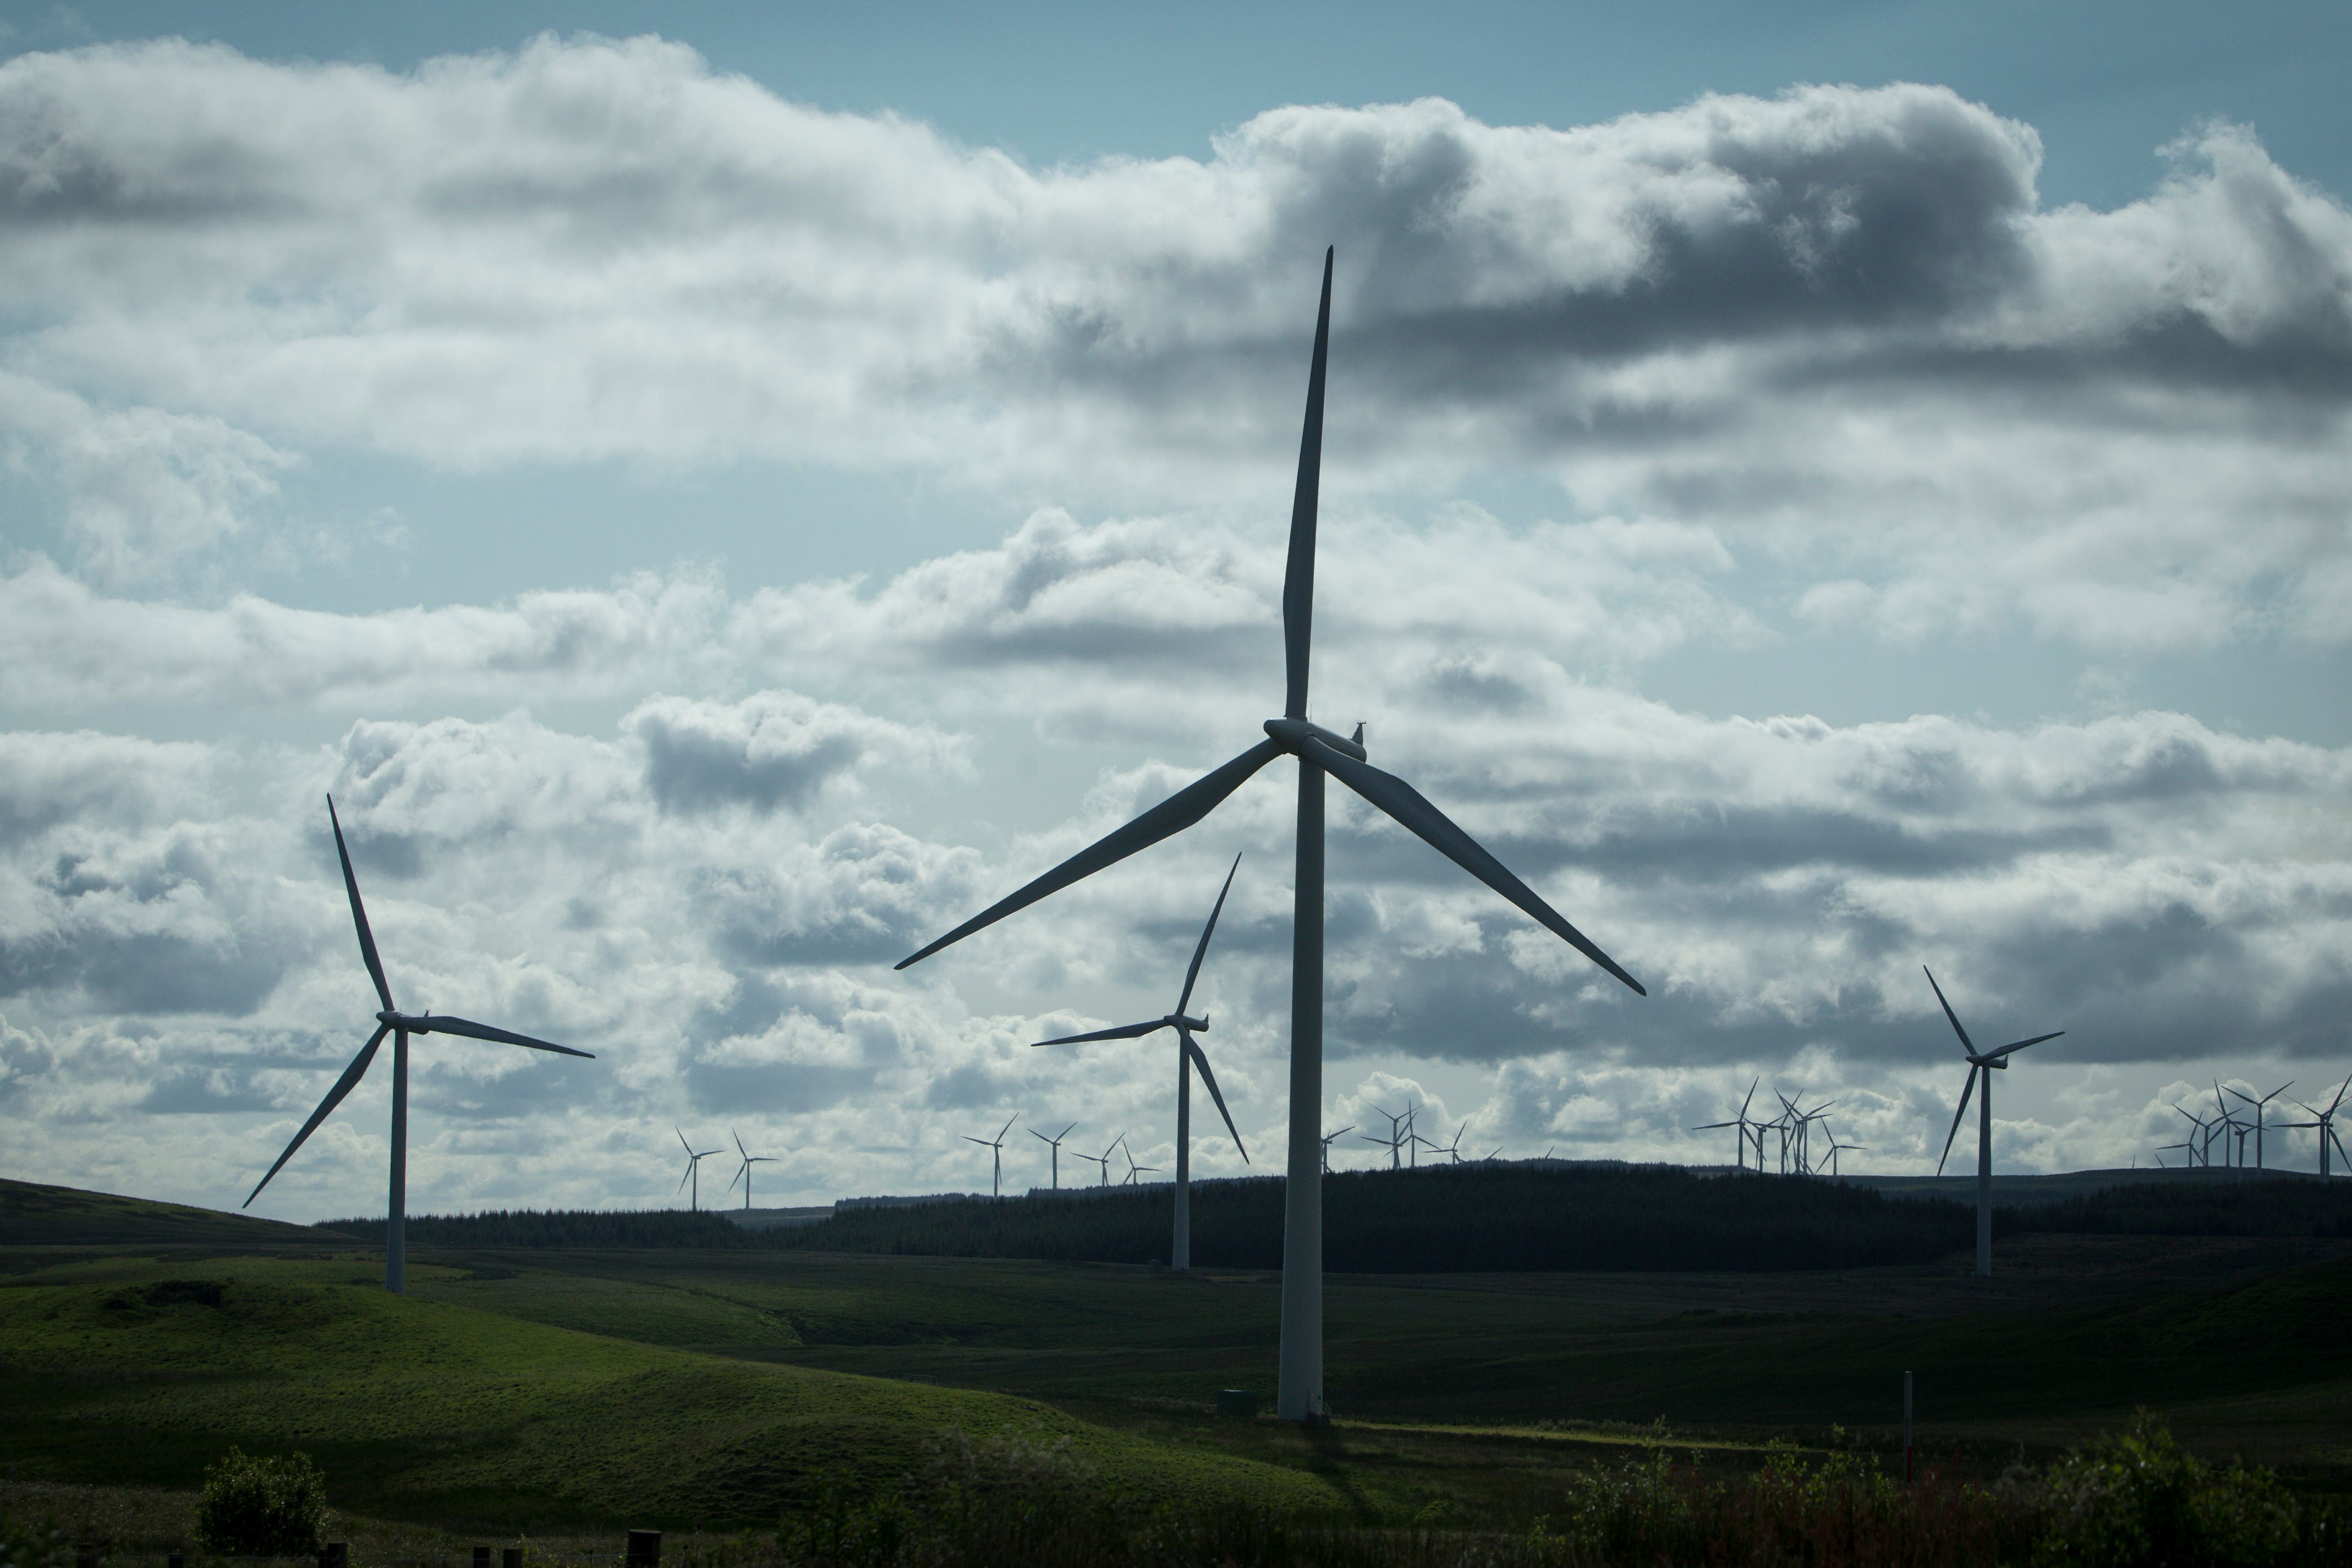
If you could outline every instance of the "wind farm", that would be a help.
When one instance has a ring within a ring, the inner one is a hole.
[[[1567,15],[1149,17],[686,16],[632,37],[499,7],[369,35],[347,16],[215,16],[178,40],[118,7],[0,25],[0,1560],[42,1568],[310,1562],[330,1568],[1368,1568],[2352,1563],[2344,916],[2352,848],[2343,705],[2352,243],[2326,25],[2158,9],[2124,47],[2030,6],[1949,85],[1922,16],[1838,34],[1725,12],[1643,48]]]

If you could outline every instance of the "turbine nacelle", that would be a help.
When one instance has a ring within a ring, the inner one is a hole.
[[[1368,754],[1361,742],[1363,724],[1358,724],[1354,739],[1345,738],[1304,718],[1277,718],[1265,721],[1263,726],[1265,732],[1284,751],[1296,754],[1304,754],[1306,742],[1311,739],[1358,762],[1367,762]]]
[[[1160,1020],[1161,1026],[1181,1030],[1188,1029],[1197,1032],[1205,1032],[1209,1026],[1209,1020],[1204,1016],[1196,1019],[1185,1016],[1180,1013],[1167,1016]]]

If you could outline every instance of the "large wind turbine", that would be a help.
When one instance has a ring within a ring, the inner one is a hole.
[[[592,1059],[592,1054],[447,1015],[406,1015],[395,1007],[365,912],[338,817],[329,796],[331,821],[362,959],[383,1008],[375,1015],[379,1026],[241,1206],[247,1207],[313,1131],[362,1079],[387,1034],[394,1037],[388,1212],[386,1237],[386,1289],[399,1294],[404,1289],[404,1214],[409,1042],[411,1035],[449,1034]]]
[[[1283,598],[1286,689],[1283,716],[1264,721],[1265,739],[898,963],[900,969],[1198,822],[1273,759],[1286,752],[1298,762],[1290,1078],[1277,1415],[1287,1421],[1323,1418],[1322,1221],[1319,1173],[1322,1087],[1325,775],[1329,773],[1640,994],[1647,994],[1634,978],[1409,784],[1370,764],[1360,734],[1346,739],[1307,719],[1319,471],[1328,342],[1333,256],[1327,249],[1303,426]]]
[[[1192,1068],[1196,1065],[1246,1164],[1249,1160],[1204,1054],[1194,1037],[1194,1031],[1208,1028],[1207,1017],[1193,1019],[1185,1014],[1209,943],[1238,867],[1238,853],[1199,939],[1174,1010],[1161,1018],[1034,1043],[1039,1047],[1144,1037],[1163,1028],[1173,1029],[1178,1039],[1177,1131],[1171,1269],[1188,1271],[1190,1252],[1189,1172]]]
[[[730,1129],[730,1134],[737,1145],[741,1163],[736,1176],[730,1179],[730,1190],[738,1179],[742,1182],[745,1193],[745,1208],[747,1212],[751,1208],[751,1166],[759,1163],[777,1163],[779,1157],[750,1155],[737,1132]]]
[[[1988,1278],[1991,1271],[1991,1152],[1990,1070],[2006,1070],[2010,1054],[2063,1035],[2062,1030],[2015,1042],[1989,1052],[1978,1052],[1933,978],[1924,967],[1937,999],[1961,1042],[1969,1070],[1937,1172],[1939,1176],[1970,1097],[1982,1079],[1982,1090],[1979,1101],[1979,1143],[1978,1163],[1977,1275]]]

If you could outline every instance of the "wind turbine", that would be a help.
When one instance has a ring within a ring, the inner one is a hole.
[[[1129,1167],[1129,1173],[1125,1184],[1140,1184],[1139,1176],[1144,1173],[1158,1173],[1160,1168],[1139,1166],[1135,1160],[1131,1145],[1123,1150]]]
[[[1347,1131],[1355,1130],[1352,1123],[1335,1131],[1321,1135],[1322,1151],[1321,1170],[1323,1173],[1330,1173],[1330,1145],[1335,1139]]]
[[[2315,1119],[2313,1122],[2285,1125],[2316,1130],[2319,1142],[2319,1174],[2324,1178],[2330,1175],[2329,1143],[2335,1140],[2337,1154],[2343,1154],[2343,1147],[2333,1125],[2335,1115],[2343,1103],[2347,1091],[2352,1091],[2352,1076],[2348,1076],[2326,1110],[2320,1110],[2299,1100],[2294,1102]]]
[[[1098,1164],[1098,1185],[1108,1184],[1108,1172],[1110,1156],[1120,1147],[1125,1136],[1124,1131],[1108,1144],[1100,1155],[1090,1155],[1076,1151],[1075,1156]]]
[[[1409,784],[1368,763],[1360,723],[1349,739],[1307,720],[1319,473],[1334,256],[1327,250],[1307,397],[1283,597],[1286,689],[1283,715],[1262,725],[1266,738],[905,959],[900,970],[1053,893],[1194,825],[1276,756],[1289,752],[1298,763],[1290,1079],[1277,1415],[1294,1421],[1323,1419],[1322,1209],[1319,1173],[1324,980],[1325,775],[1332,775],[1640,994],[1647,994],[1634,978]]]
[[[1459,1147],[1461,1138],[1465,1135],[1471,1122],[1465,1119],[1465,1122],[1458,1128],[1450,1143],[1442,1146],[1431,1142],[1427,1145],[1435,1152],[1448,1153],[1451,1163],[1459,1164],[1462,1161]]]
[[[690,1212],[698,1212],[698,1163],[701,1159],[716,1156],[724,1151],[716,1149],[706,1152],[695,1152],[679,1129],[674,1128],[687,1152],[688,1164],[680,1184],[680,1189],[687,1188],[691,1181],[693,1189],[690,1196]]]
[[[1000,1131],[993,1141],[977,1138],[971,1135],[962,1135],[964,1140],[992,1149],[992,1197],[1001,1196],[1001,1160],[1004,1135],[1018,1118],[1017,1111]]]
[[[1735,1128],[1738,1141],[1738,1153],[1735,1165],[1744,1173],[1746,1169],[1748,1122],[1747,1112],[1757,1087],[1760,1082],[1760,1074],[1751,1084],[1751,1088],[1734,1120],[1693,1128],[1692,1131],[1706,1131]],[[1760,1165],[1760,1144],[1759,1141],[1759,1169]]]
[[[379,1026],[245,1202],[247,1208],[315,1130],[362,1079],[387,1034],[394,1037],[388,1208],[386,1237],[386,1289],[397,1294],[404,1290],[404,1218],[409,1045],[411,1035],[448,1034],[592,1059],[593,1054],[451,1016],[407,1015],[395,1008],[365,911],[331,795],[328,802],[339,858],[363,962],[383,1008],[375,1016]]]
[[[1982,1278],[1990,1276],[1991,1205],[1991,1152],[1990,1070],[2006,1070],[2009,1058],[2014,1052],[2063,1035],[2062,1030],[2015,1042],[1989,1052],[1978,1052],[1929,972],[1923,967],[1945,1013],[1958,1037],[1970,1068],[1937,1173],[1939,1176],[1971,1094],[1982,1079],[1982,1092],[1979,1101],[1979,1142],[1978,1166],[1977,1259],[1976,1273]]]
[[[1066,1127],[1063,1133],[1051,1138],[1034,1129],[1029,1130],[1035,1136],[1047,1142],[1052,1150],[1052,1190],[1058,1191],[1058,1154],[1060,1144],[1076,1124],[1072,1123]]]
[[[2268,1103],[2293,1085],[2293,1079],[2258,1100],[2233,1089],[2227,1090],[2231,1094],[2255,1108],[2256,1121],[2252,1130],[2256,1146],[2256,1167],[2258,1171],[2263,1169],[2263,1134]],[[2242,1153],[2242,1135],[2240,1147]]]
[[[1838,1156],[1842,1152],[1865,1151],[1867,1146],[1840,1143],[1833,1132],[1825,1128],[1825,1132],[1829,1141],[1828,1155],[1832,1169],[1832,1180],[1839,1176]]]
[[[745,1208],[748,1213],[751,1206],[751,1166],[758,1163],[777,1163],[777,1157],[762,1156],[750,1156],[738,1133],[730,1128],[730,1134],[737,1145],[741,1161],[737,1176],[730,1181],[730,1191],[736,1180],[741,1180],[745,1192]]]
[[[2177,1103],[2173,1108],[2191,1123],[2195,1132],[2184,1140],[2182,1147],[2186,1163],[2191,1169],[2201,1165],[2210,1168],[2210,1150],[2214,1131],[2204,1120]]]
[[[1196,1065],[1246,1164],[1249,1160],[1204,1054],[1192,1032],[1209,1027],[1207,1017],[1192,1018],[1185,1014],[1207,949],[1241,858],[1238,853],[1197,942],[1176,1006],[1171,1014],[1157,1019],[1034,1043],[1039,1047],[1142,1037],[1167,1027],[1177,1034],[1177,1136],[1171,1267],[1173,1271],[1189,1270],[1189,1175],[1192,1069]]]

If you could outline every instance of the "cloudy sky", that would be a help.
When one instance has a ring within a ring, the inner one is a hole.
[[[1838,1108],[1853,1169],[1932,1169],[1963,1069],[1920,969],[1929,963],[1980,1042],[2066,1029],[1999,1083],[1996,1159],[2008,1171],[2145,1163],[2214,1080],[2324,1100],[2352,1068],[2352,114],[2331,76],[2352,26],[2330,7],[1903,7],[1816,4],[1762,26],[1735,7],[1570,8],[1198,10],[1182,27],[1047,7],[747,21],[718,6],[511,4],[353,19],[333,8],[213,5],[55,7],[0,31],[0,1143],[6,1174],[233,1206],[372,1026],[323,805],[335,794],[399,1002],[500,1022],[596,1051],[588,1064],[434,1037],[415,1048],[414,1208],[667,1203],[688,1135],[763,1152],[761,1202],[986,1186],[982,1134],[1007,1119],[1171,1163],[1171,1047],[1029,1050],[1028,1040],[1163,1011],[1230,858],[1242,868],[1202,989],[1216,1069],[1260,1171],[1278,1167],[1286,1092],[1290,768],[1272,767],[1200,827],[901,975],[890,963],[1250,742],[1280,703],[1280,560],[1320,257],[1338,247],[1314,710],[1439,802],[1650,985],[1636,999],[1423,847],[1333,793],[1327,1127],[1418,1099],[1465,1150],[1721,1161],[1723,1117],[1753,1079]],[[291,1219],[381,1210],[388,1097],[381,1067],[256,1205]],[[1044,1182],[1045,1146],[1015,1131],[1008,1179]],[[2284,1132],[2269,1159],[2309,1165],[2312,1134]],[[1244,1169],[1204,1138],[1196,1169]]]

